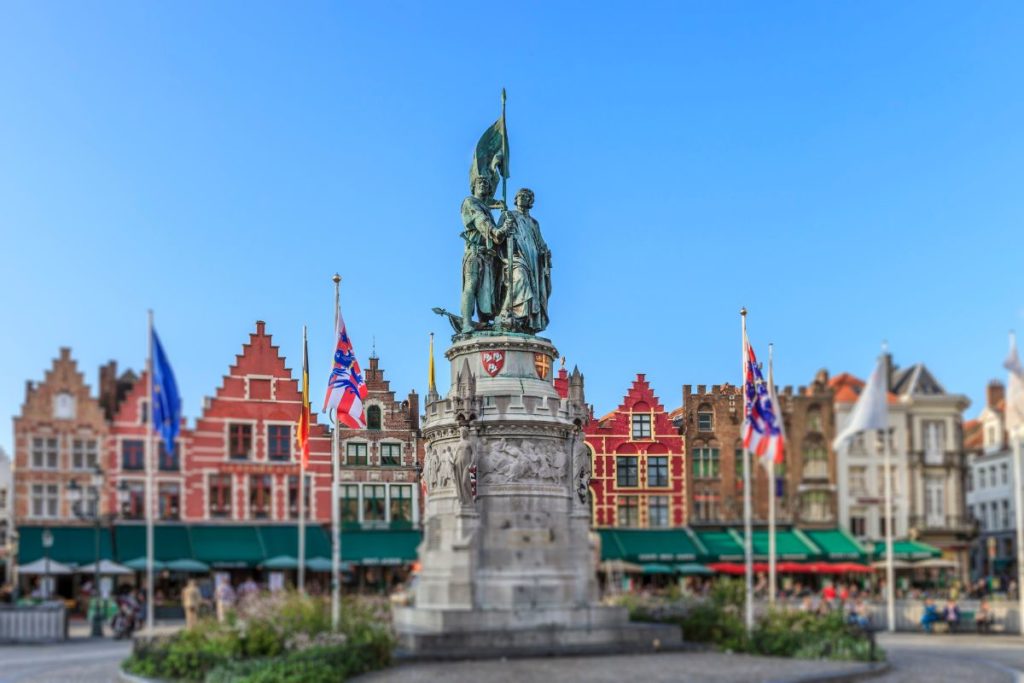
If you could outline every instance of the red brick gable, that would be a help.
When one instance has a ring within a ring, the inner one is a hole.
[[[652,430],[654,434],[673,434],[677,431],[672,424],[671,418],[666,411],[659,398],[653,392],[643,373],[638,373],[630,388],[615,411],[610,412],[588,427],[588,433],[595,433],[599,429],[603,435],[606,431],[611,433],[625,435],[631,433],[631,413],[640,412],[653,412],[653,421]]]

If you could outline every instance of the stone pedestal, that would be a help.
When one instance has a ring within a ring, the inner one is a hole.
[[[589,505],[586,498],[590,464],[581,429],[587,415],[581,374],[574,372],[568,398],[560,398],[551,381],[557,352],[548,340],[528,335],[479,333],[455,343],[445,354],[451,364],[451,389],[447,397],[428,396],[423,431],[427,444],[423,475],[427,491],[423,542],[419,549],[421,569],[412,607],[395,609],[394,619],[401,645],[415,656],[454,657],[645,649],[678,645],[678,629],[631,625],[624,609],[598,605],[596,574],[597,550],[591,544]]]

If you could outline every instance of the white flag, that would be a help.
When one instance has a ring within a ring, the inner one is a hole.
[[[1009,371],[1008,386],[1005,415],[1006,419],[1006,429],[1012,435],[1017,428],[1024,426],[1024,368],[1018,355],[1015,336],[1011,333],[1009,354],[1003,366]]]
[[[837,451],[842,449],[844,445],[858,433],[869,430],[882,430],[888,428],[888,419],[887,404],[888,390],[884,356],[880,356],[875,368],[857,400],[846,426],[833,442],[833,448]]]

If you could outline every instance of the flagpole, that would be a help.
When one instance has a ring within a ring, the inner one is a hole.
[[[148,423],[145,444],[145,506],[146,542],[146,628],[149,635],[153,635],[154,627],[154,528],[153,471],[154,441],[153,437],[155,432],[153,396],[153,353],[153,326],[154,316],[151,308],[148,312],[148,326],[147,387]]]
[[[751,487],[750,457],[749,450],[743,445],[742,455],[744,466],[743,477],[744,545],[745,573],[745,621],[747,630],[752,631],[754,623],[753,584],[752,526],[751,511]],[[741,383],[743,398],[744,418],[747,414],[746,376],[747,368],[747,344],[746,319],[747,311],[745,307],[740,310],[741,319],[742,341]]]
[[[307,446],[300,441],[298,495],[299,495],[298,506],[299,519],[298,526],[298,551],[297,588],[300,593],[305,593],[305,568],[306,546],[305,531],[306,525],[305,521],[306,513],[305,505],[306,477],[306,461],[305,450]],[[308,381],[308,363],[307,352],[308,348],[307,331],[307,326],[303,324],[303,402],[302,411],[307,411],[307,402],[306,398],[309,394]],[[307,426],[310,415],[305,416]],[[304,422],[300,416],[300,426]],[[308,426],[303,429],[308,430]],[[306,437],[308,441],[308,432]]]
[[[331,497],[332,519],[332,562],[331,566],[332,578],[332,629],[338,631],[340,624],[341,580],[341,525],[339,503],[339,426],[336,414],[328,417],[333,421],[331,457]],[[332,279],[335,286],[335,334],[337,335],[340,316],[340,288],[341,276],[335,273]]]
[[[774,607],[776,600],[777,564],[776,551],[776,509],[775,453],[768,456],[768,499],[769,503],[768,514],[769,538],[769,604]],[[769,361],[768,378],[770,395],[775,396],[773,369],[773,344],[769,344]],[[780,423],[783,421],[780,413],[777,417]]]
[[[895,581],[893,540],[895,519],[893,514],[892,485],[892,474],[890,433],[888,413],[888,404],[889,378],[885,372],[881,378],[883,394],[886,407],[885,416],[885,427],[882,431],[883,449],[884,491],[886,566],[886,585],[887,619],[889,632],[895,632],[896,628],[895,617]],[[887,351],[887,346],[883,342],[883,356]]]
[[[1014,423],[1008,432],[1008,436],[1012,442],[1014,486],[1014,499],[1016,523],[1017,567],[1018,614],[1019,632],[1024,637],[1024,500],[1022,500],[1022,488],[1024,476],[1022,472],[1022,448],[1021,441],[1024,435],[1015,413]],[[1008,417],[1016,408],[1013,399],[1020,397],[1014,397],[1012,388],[1005,407],[1004,416]],[[1016,342],[1015,333],[1011,330],[1010,337],[1011,359],[1016,357]]]

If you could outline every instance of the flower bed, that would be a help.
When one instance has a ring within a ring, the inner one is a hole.
[[[628,607],[632,618],[636,620],[678,624],[682,630],[684,639],[691,642],[706,643],[722,651],[797,658],[863,661],[884,661],[884,651],[873,644],[872,635],[846,623],[841,612],[837,611],[822,615],[806,612],[773,610],[758,618],[754,627],[748,634],[743,619],[744,587],[741,581],[723,580],[716,583],[708,597],[701,600],[667,602],[624,596],[623,604]]]
[[[337,681],[389,665],[394,643],[386,605],[357,599],[344,600],[340,632],[331,632],[330,601],[289,593],[252,597],[229,615],[226,621],[204,620],[191,629],[183,630],[172,636],[139,644],[123,666],[126,672],[145,677],[179,681],[219,683],[319,682]]]

